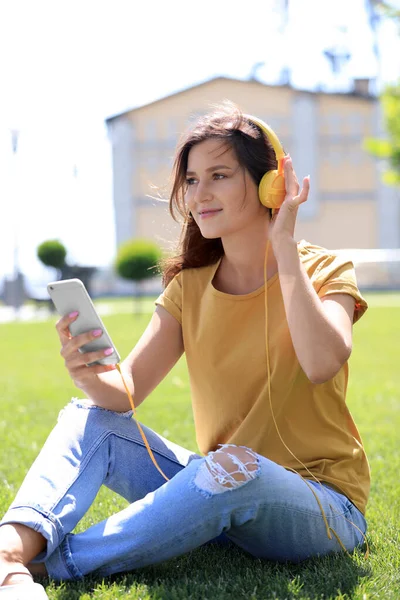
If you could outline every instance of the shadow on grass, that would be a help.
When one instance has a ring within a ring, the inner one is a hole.
[[[254,558],[233,544],[225,547],[214,546],[202,547],[180,557],[133,571],[99,579],[89,575],[83,582],[64,583],[59,587],[53,584],[49,589],[55,591],[50,597],[60,600],[74,600],[96,598],[107,600],[127,599],[138,600],[231,600],[235,599],[258,600],[318,599],[322,598],[326,600],[345,597],[351,599],[361,581],[371,574],[368,562],[363,559],[363,553],[359,550],[351,557],[344,555],[332,555],[319,559],[311,559],[298,565],[274,563]]]

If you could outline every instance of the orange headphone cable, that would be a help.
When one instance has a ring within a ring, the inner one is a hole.
[[[149,445],[144,433],[138,420],[136,419],[136,423],[138,427],[147,449],[150,457],[157,469],[166,480],[169,481],[169,478],[166,476],[158,465],[155,459],[152,451]],[[123,376],[119,362],[116,367],[120,374],[127,394],[134,414],[136,418],[136,410],[134,404],[133,399],[128,387]]]

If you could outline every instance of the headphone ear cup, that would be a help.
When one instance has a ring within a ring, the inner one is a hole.
[[[265,173],[260,182],[259,187],[259,198],[261,203],[266,207],[274,209],[279,208],[283,202],[286,194],[284,174],[279,174],[278,170],[272,170]]]

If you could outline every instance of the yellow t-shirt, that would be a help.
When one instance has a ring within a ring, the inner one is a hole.
[[[271,414],[268,392],[265,334],[265,307],[264,286],[248,294],[236,295],[224,293],[213,287],[212,281],[221,259],[217,263],[205,267],[186,269],[177,274],[156,301],[182,324],[184,346],[190,381],[196,437],[199,448],[204,455],[225,443],[247,446],[278,464],[295,470],[304,477],[310,479],[310,475],[288,451],[278,436]],[[296,357],[287,323],[278,274],[268,280],[268,338],[270,361],[272,407],[279,431],[285,443],[318,479],[332,485],[344,494],[364,513],[369,493],[370,471],[359,433],[345,402],[348,379],[348,363],[333,378],[322,384],[314,384],[307,379]],[[350,261],[303,240],[298,245],[299,257],[319,297],[336,293],[347,293],[356,299],[354,321],[358,320],[368,307],[358,289],[353,265]]]

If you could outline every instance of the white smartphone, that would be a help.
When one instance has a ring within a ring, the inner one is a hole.
[[[78,349],[82,353],[95,351],[111,347],[115,350],[111,355],[99,360],[92,362],[89,366],[97,364],[106,365],[120,363],[120,357],[82,281],[75,278],[48,283],[47,289],[56,309],[60,316],[64,316],[75,311],[79,312],[78,317],[68,326],[72,336],[88,332],[95,329],[101,329],[103,332],[101,336],[82,346]]]

